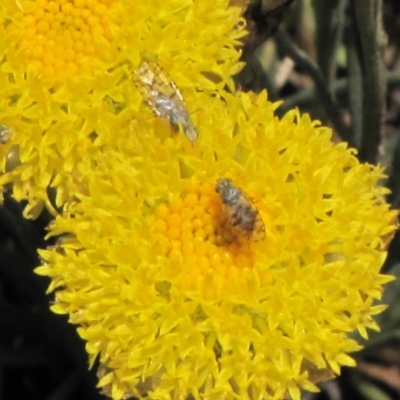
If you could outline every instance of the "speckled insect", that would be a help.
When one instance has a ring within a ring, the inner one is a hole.
[[[133,71],[133,82],[139,90],[149,106],[156,115],[169,121],[175,131],[179,131],[180,127],[190,142],[194,143],[199,135],[190,118],[182,95],[175,84],[164,70],[156,62],[143,61],[138,70]]]
[[[243,191],[234,185],[231,179],[226,178],[222,178],[217,181],[215,189],[220,196],[226,216],[230,224],[244,237],[252,241],[262,241],[265,237],[265,226],[260,214],[257,209]]]
[[[2,144],[6,144],[8,143],[10,139],[12,134],[12,130],[9,126],[5,125],[0,125],[0,143]]]

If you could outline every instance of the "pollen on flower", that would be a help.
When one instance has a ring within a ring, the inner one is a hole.
[[[168,203],[160,203],[155,212],[154,232],[165,240],[166,256],[179,256],[182,260],[182,265],[190,265],[192,276],[195,275],[193,267],[197,274],[198,281],[192,279],[192,283],[195,287],[202,279],[211,273],[222,278],[228,278],[225,272],[227,267],[243,269],[252,267],[253,261],[251,242],[246,238],[241,236],[228,222],[219,196],[215,190],[215,185],[205,183],[194,186],[182,195],[174,198]]]
[[[81,71],[86,72],[90,70],[91,64],[86,57],[98,56],[99,43],[110,42],[112,38],[109,25],[108,16],[113,1],[105,0],[64,0],[60,1],[48,0],[37,0],[34,7],[30,7],[23,17],[23,39],[20,46],[26,52],[29,59],[39,62],[45,71],[50,74],[62,71],[73,73]],[[24,10],[24,1],[20,5]]]

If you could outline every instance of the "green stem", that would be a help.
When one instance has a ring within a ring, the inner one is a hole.
[[[381,139],[384,119],[386,88],[386,72],[383,51],[386,43],[386,39],[383,26],[382,9],[382,0],[352,0],[352,4],[354,8],[356,22],[361,43],[362,55],[361,63],[363,82],[363,118],[362,122],[363,132],[359,156],[362,161],[373,163],[377,163],[378,150]]]

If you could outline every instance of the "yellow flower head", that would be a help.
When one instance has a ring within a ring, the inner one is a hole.
[[[383,308],[372,303],[381,297],[382,284],[391,279],[378,273],[385,256],[384,237],[395,229],[392,222],[395,216],[384,202],[384,190],[376,185],[382,174],[381,168],[359,163],[345,144],[333,145],[330,141],[330,131],[293,110],[280,120],[273,115],[276,105],[265,101],[265,95],[229,94],[219,97],[197,93],[197,104],[207,104],[206,110],[193,116],[200,135],[194,146],[181,133],[171,136],[170,127],[158,119],[142,119],[121,151],[105,150],[94,169],[88,162],[82,173],[87,176],[87,183],[78,198],[52,226],[52,235],[64,234],[55,248],[40,252],[45,263],[37,272],[52,277],[51,291],[56,290],[55,312],[68,313],[72,323],[79,324],[79,333],[86,341],[91,363],[100,356],[100,385],[114,399],[147,393],[154,399],[183,399],[190,395],[198,399],[280,399],[286,396],[299,399],[301,389],[316,390],[314,383],[339,371],[341,365],[354,365],[348,353],[360,348],[347,334],[356,329],[365,337],[367,328],[378,328],[371,317]]]
[[[6,158],[11,149],[19,148],[20,165],[8,165],[7,173],[1,177],[0,186],[13,181],[15,198],[29,200],[28,216],[36,216],[40,209],[31,210],[45,201],[51,210],[47,192],[48,186],[60,187],[54,204],[60,206],[69,198],[71,188],[83,179],[78,172],[80,160],[93,156],[92,152],[105,147],[117,148],[121,143],[115,140],[116,132],[121,136],[128,137],[130,121],[137,119],[142,99],[132,85],[131,74],[143,59],[158,61],[178,82],[181,87],[189,104],[198,85],[205,91],[219,91],[226,85],[233,87],[231,76],[240,69],[239,52],[235,47],[244,32],[239,9],[228,7],[228,1],[159,0],[140,1],[120,0],[5,0],[0,3],[0,125],[8,125],[14,133],[9,145],[0,147],[0,157]]]

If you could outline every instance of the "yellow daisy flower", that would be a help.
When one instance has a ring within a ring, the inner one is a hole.
[[[299,400],[301,389],[316,390],[315,382],[339,373],[340,366],[355,364],[348,354],[361,348],[347,333],[357,330],[366,338],[366,328],[378,329],[371,316],[384,309],[372,303],[381,297],[382,285],[392,279],[379,273],[385,254],[385,237],[395,229],[393,221],[396,215],[384,201],[385,189],[376,185],[383,174],[381,168],[360,163],[345,144],[332,145],[330,130],[293,111],[280,120],[274,116],[275,104],[265,101],[265,93],[258,95],[241,94],[212,97],[199,93],[198,101],[208,106],[196,122],[200,135],[193,147],[182,133],[171,137],[161,121],[141,120],[143,130],[133,129],[124,150],[105,149],[94,168],[88,162],[81,173],[87,175],[87,183],[77,198],[52,225],[51,235],[62,235],[56,247],[40,252],[45,264],[36,271],[53,279],[48,291],[55,291],[54,312],[69,314],[71,322],[79,325],[78,332],[86,341],[91,365],[100,358],[99,386],[114,399],[147,394],[153,399],[184,399],[190,395],[197,399],[281,399],[287,396]],[[221,179],[233,186],[226,193],[221,187]],[[242,207],[229,203],[232,193]],[[254,223],[245,224],[244,212]]]
[[[9,144],[0,147],[0,157],[5,160],[12,149],[14,156],[17,148],[20,163],[2,165],[2,171],[8,171],[0,178],[0,186],[13,182],[14,197],[29,200],[26,216],[34,217],[39,213],[44,201],[50,209],[64,203],[73,187],[84,178],[78,173],[80,162],[105,147],[118,148],[122,143],[115,139],[116,133],[126,139],[130,133],[129,125],[142,111],[142,97],[131,83],[131,73],[143,59],[149,58],[160,63],[176,81],[190,105],[197,87],[206,92],[217,92],[226,86],[233,88],[232,75],[240,70],[238,40],[244,33],[244,25],[240,17],[240,9],[229,7],[227,0],[163,0],[150,0],[145,2],[126,0],[3,0],[0,5],[0,125],[6,125],[14,131]],[[60,188],[54,203],[50,204],[47,191],[49,185]]]

